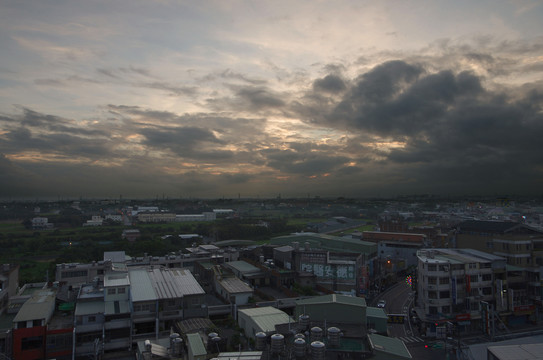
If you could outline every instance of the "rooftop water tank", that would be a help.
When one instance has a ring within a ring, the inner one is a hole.
[[[325,345],[323,342],[317,341],[313,341],[315,342],[312,342],[310,347],[311,349],[311,359],[316,360],[324,360],[325,358]]]
[[[282,352],[284,348],[284,336],[281,334],[273,334],[271,337],[271,352],[274,354],[278,354]]]
[[[306,344],[305,340],[301,338],[296,338],[294,341],[294,354],[296,357],[297,358],[305,358]]]

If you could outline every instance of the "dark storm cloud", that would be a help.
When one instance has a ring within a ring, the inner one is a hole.
[[[504,192],[507,186],[524,191],[537,191],[537,181],[543,181],[543,147],[540,142],[543,137],[543,84],[538,82],[516,86],[490,88],[484,86],[486,80],[470,71],[427,70],[435,67],[398,60],[384,63],[357,77],[351,82],[345,82],[347,88],[339,100],[319,96],[320,89],[315,87],[297,101],[290,104],[290,109],[311,124],[316,123],[339,129],[347,129],[355,134],[365,134],[366,138],[349,145],[349,153],[354,154],[360,153],[357,163],[373,158],[366,166],[383,168],[392,174],[393,170],[402,169],[394,178],[408,191],[419,191],[425,187],[441,192],[472,188],[472,193],[488,190]],[[470,52],[464,57],[481,64],[485,64],[495,72],[510,61],[482,53]],[[288,152],[272,157],[271,165],[280,168],[279,162],[295,163],[298,154]],[[380,142],[395,140],[399,144],[392,148],[368,147],[372,136],[377,136]],[[361,172],[363,168],[347,166],[336,170],[338,176],[350,172]],[[499,175],[507,171],[520,175]]]
[[[270,108],[275,108],[283,106],[285,103],[279,96],[268,89],[264,87],[242,87],[237,89],[236,94],[241,100],[247,103],[249,108],[257,109]]]
[[[313,87],[316,91],[321,91],[329,93],[339,93],[346,89],[346,86],[343,80],[339,76],[330,74],[321,79],[314,80]]]
[[[223,96],[215,98],[209,98],[206,100],[207,106],[215,111],[226,111],[264,113],[280,110],[286,105],[286,99],[289,95],[278,93],[265,86],[249,86],[230,85],[226,86],[232,91],[232,96]]]
[[[86,156],[93,158],[109,155],[111,146],[108,131],[82,127],[69,120],[57,116],[40,113],[24,107],[19,107],[23,113],[15,116],[3,116],[0,120],[4,133],[0,138],[0,150],[6,153],[23,152],[28,150],[55,153],[70,157]]]
[[[328,155],[323,152],[301,152],[290,150],[285,150],[271,149],[262,151],[261,153],[267,160],[267,165],[282,172],[290,174],[300,174],[308,176],[326,173],[333,171],[349,160],[349,158],[342,156],[336,156]]]

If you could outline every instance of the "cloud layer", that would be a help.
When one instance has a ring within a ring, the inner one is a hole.
[[[117,22],[98,23],[109,16],[76,1],[58,14],[43,9],[42,18],[24,14],[25,7],[16,2],[1,5],[0,44],[4,45],[0,70],[0,142],[0,197],[151,197],[164,194],[171,197],[294,196],[384,196],[414,193],[467,194],[541,193],[543,167],[543,38],[530,36],[533,13],[503,7],[487,23],[494,23],[495,33],[482,33],[476,20],[464,26],[471,31],[462,36],[436,37],[421,35],[408,42],[397,41],[418,31],[403,24],[399,14],[373,5],[361,11],[355,3],[345,2],[343,9],[327,9],[323,3],[314,8],[302,2],[293,9],[307,11],[306,17],[294,17],[278,7],[254,6],[240,2],[236,9],[253,13],[245,17],[211,2],[185,7],[164,0],[151,10],[144,1],[122,15]],[[354,30],[339,20],[341,15],[348,19],[356,11],[367,21],[354,27],[365,28],[366,36],[345,43],[345,36]],[[421,17],[438,8],[406,13],[411,17]],[[363,47],[356,45],[361,39],[373,46]],[[171,35],[191,29],[193,35]],[[259,24],[254,16],[267,14]],[[63,11],[70,21],[60,22]],[[182,17],[171,10],[185,11]],[[531,11],[542,11],[535,4]]]

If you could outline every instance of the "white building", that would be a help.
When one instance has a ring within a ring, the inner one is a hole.
[[[505,275],[506,259],[498,256],[471,249],[426,249],[417,251],[418,263],[418,269],[416,282],[418,298],[416,309],[420,318],[430,326],[426,329],[429,336],[435,333],[435,324],[452,319],[467,321],[466,326],[476,326],[476,321],[480,322],[481,316],[480,306],[482,301],[495,304],[499,310],[503,294],[496,291],[499,280]]]

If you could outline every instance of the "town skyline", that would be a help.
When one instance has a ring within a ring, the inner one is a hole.
[[[543,64],[542,4],[536,1],[432,2],[325,2],[267,3],[206,1],[195,4],[163,0],[130,2],[32,2],[4,1],[0,6],[0,199],[63,198],[224,198],[324,197],[390,197],[413,194],[458,195],[540,195],[543,178]]]

